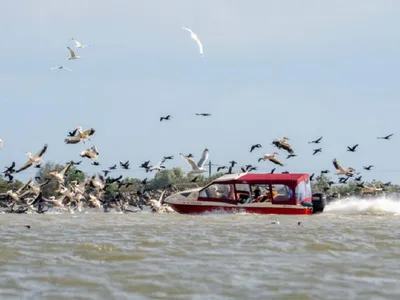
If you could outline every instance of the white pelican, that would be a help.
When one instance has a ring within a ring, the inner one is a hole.
[[[72,163],[68,163],[60,172],[58,172],[55,170],[48,173],[53,176],[54,176],[61,186],[62,185],[63,185],[65,181],[64,178],[66,173],[68,172],[72,165]]]
[[[333,162],[334,167],[339,171],[335,174],[340,175],[353,176],[354,174],[355,169],[351,167],[347,168],[349,169],[345,169],[336,161],[338,160],[334,159]]]
[[[92,205],[100,210],[102,207],[102,205],[100,201],[94,196],[90,194],[89,193],[89,198],[88,200]]]
[[[9,190],[5,193],[8,195],[16,202],[18,202],[20,199],[20,197],[17,192],[13,192],[12,190]]]
[[[276,140],[272,143],[280,149],[282,148],[282,149],[286,150],[289,154],[293,154],[294,152],[290,144],[286,142],[290,139],[286,137],[283,137],[283,138],[279,140]]]
[[[78,59],[81,57],[74,54],[76,53],[69,47],[66,48],[68,48],[70,53],[70,58],[69,56],[68,60],[73,60]]]
[[[206,148],[203,152],[202,156],[198,162],[197,164],[190,158],[185,155],[181,153],[180,154],[183,159],[190,165],[192,169],[188,174],[193,174],[206,172],[206,170],[204,168],[205,163],[209,156],[209,150]]]
[[[60,198],[56,199],[55,200],[55,196],[50,196],[49,199],[43,198],[44,201],[53,203],[54,206],[58,208],[65,208],[64,201],[66,199],[68,199],[68,197],[65,197],[63,194]]]
[[[78,41],[73,38],[70,39],[75,43],[75,47],[77,48],[81,48],[90,47],[90,45],[84,45],[82,44]]]
[[[89,181],[89,185],[96,189],[103,190],[105,188],[104,177],[100,174],[98,174],[98,176],[100,180],[98,181],[95,180],[95,175],[92,176]]]
[[[61,65],[58,66],[50,68],[51,71],[59,70],[63,70],[64,69],[72,72],[72,69],[69,68]]]
[[[271,154],[264,154],[263,158],[259,159],[260,160],[268,160],[278,165],[283,166],[283,165],[280,161],[275,158],[276,154],[277,156],[278,154],[279,153],[275,152]]]
[[[83,132],[83,128],[81,126],[77,126],[76,128],[78,133],[77,135],[67,138],[63,141],[68,144],[74,144],[78,143],[82,140],[84,144],[90,138],[88,137],[92,135],[95,133],[95,129],[91,128],[84,131]]]
[[[24,170],[28,168],[33,164],[40,165],[42,161],[41,158],[41,157],[46,151],[48,147],[46,143],[43,148],[37,153],[33,156],[32,155],[30,152],[28,152],[24,155],[27,155],[29,158],[29,160],[22,166],[17,170],[14,172],[18,172],[17,173]]]
[[[201,42],[199,38],[191,29],[184,27],[182,27],[182,29],[187,31],[190,32],[191,36],[191,38],[195,40],[197,42],[201,56],[203,57],[204,56],[202,43]]]
[[[86,157],[92,160],[97,158],[99,154],[98,150],[97,150],[96,146],[93,146],[93,147],[86,149],[80,153],[81,158],[82,157]]]

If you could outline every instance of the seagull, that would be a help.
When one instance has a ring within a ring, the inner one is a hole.
[[[81,56],[76,56],[74,51],[69,47],[66,48],[68,48],[70,53],[70,58],[69,56],[68,60],[73,60],[81,58],[79,57]]]
[[[314,143],[317,144],[321,142],[319,141],[321,141],[323,137],[322,136],[316,140],[308,142],[308,143],[312,144],[310,143]]]
[[[198,44],[200,53],[202,57],[204,56],[202,43],[201,42],[199,38],[191,29],[184,27],[182,27],[182,29],[187,31],[190,32],[191,36],[191,38],[195,40],[197,43]]]
[[[377,137],[377,139],[384,139],[388,140],[394,135],[392,134],[382,137]]]
[[[69,68],[61,65],[58,66],[50,68],[51,71],[60,70],[66,69],[67,70],[72,72],[72,69]]]
[[[196,174],[206,172],[206,171],[204,168],[205,163],[207,160],[209,156],[209,150],[206,148],[203,152],[202,156],[198,162],[197,164],[190,158],[187,156],[181,153],[180,154],[183,159],[190,165],[192,169],[188,174]]]
[[[33,156],[32,155],[30,152],[28,152],[24,155],[27,155],[29,159],[25,164],[15,171],[17,173],[22,171],[28,168],[33,164],[40,165],[41,163],[41,157],[46,151],[48,147],[46,143],[43,148],[37,153]]]
[[[73,38],[70,39],[75,43],[75,47],[78,48],[82,48],[89,47],[92,45],[84,45],[82,44],[78,41]]]

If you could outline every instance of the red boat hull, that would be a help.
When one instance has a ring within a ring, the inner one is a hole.
[[[185,204],[169,203],[172,209],[181,214],[200,214],[210,212],[223,212],[238,213],[242,212],[256,214],[269,214],[292,215],[312,215],[312,208],[308,207],[297,206],[287,205],[275,205],[263,206],[255,207],[257,206],[233,205],[225,205],[221,206],[217,205],[207,205]]]

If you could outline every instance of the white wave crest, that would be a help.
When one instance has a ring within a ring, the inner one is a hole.
[[[400,198],[388,197],[383,196],[383,197],[372,198],[368,199],[355,197],[351,197],[335,200],[329,203],[324,209],[324,213],[329,213],[338,214],[336,213],[345,214],[374,215],[400,215]]]

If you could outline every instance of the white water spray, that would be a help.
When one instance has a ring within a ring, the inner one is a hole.
[[[342,214],[365,215],[400,215],[400,198],[396,197],[387,197],[384,196],[380,197],[368,199],[363,198],[351,197],[340,199],[333,201],[326,206],[323,213],[336,214]]]

